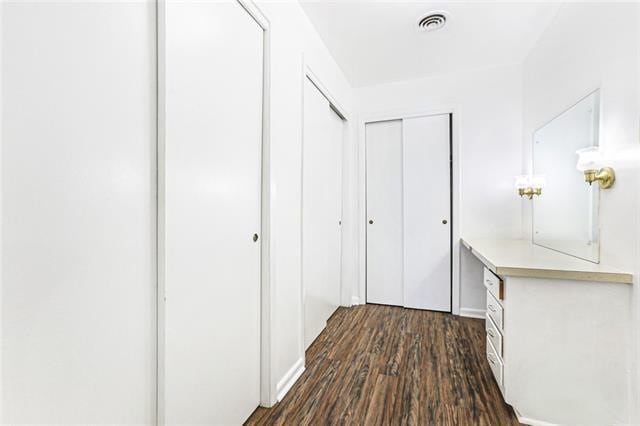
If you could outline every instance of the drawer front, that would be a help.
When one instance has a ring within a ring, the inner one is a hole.
[[[503,331],[503,307],[496,299],[490,291],[487,291],[486,304],[486,314],[493,320],[495,325],[497,326],[498,330]]]
[[[487,349],[486,353],[487,357],[487,361],[488,361],[494,376],[501,389],[503,386],[503,365],[502,361],[499,356],[498,356],[489,339],[488,338],[486,343]]]
[[[496,325],[488,314],[486,317],[486,330],[487,338],[492,344],[498,356],[502,359],[503,355],[503,347],[502,343],[504,338]]]
[[[484,270],[484,284],[488,291],[492,293],[496,299],[501,300],[503,299],[503,284],[502,280],[485,267]]]

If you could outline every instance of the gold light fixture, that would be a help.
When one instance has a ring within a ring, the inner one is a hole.
[[[590,186],[597,181],[601,189],[607,189],[613,186],[615,182],[615,172],[613,168],[602,166],[603,161],[601,151],[596,147],[588,147],[577,151],[578,156],[577,169],[584,173],[585,182],[589,183]]]
[[[522,175],[515,178],[515,186],[517,190],[519,195],[522,197],[526,196],[530,201],[535,196],[539,196],[542,194],[542,190],[545,185],[545,180],[543,176]]]
[[[542,188],[536,188],[528,187],[526,188],[520,188],[519,187],[518,192],[521,197],[526,196],[530,199],[532,199],[534,195],[540,196],[542,192]]]
[[[604,167],[599,170],[584,170],[585,181],[589,183],[590,185],[597,181],[602,189],[607,189],[614,185],[615,179],[615,174],[614,170],[610,167]]]

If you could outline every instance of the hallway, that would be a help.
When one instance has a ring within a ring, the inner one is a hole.
[[[414,310],[380,305],[363,305],[351,308],[339,308],[329,321],[327,327],[306,352],[306,371],[282,401],[271,409],[259,407],[248,420],[247,425],[278,424],[446,424],[518,424],[512,409],[504,403],[485,357],[485,338],[484,321],[429,311]]]

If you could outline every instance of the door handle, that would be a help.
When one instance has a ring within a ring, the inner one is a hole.
[[[373,220],[370,219],[369,222],[369,224],[373,224],[374,223]]]
[[[445,219],[443,219],[442,222],[442,224],[446,224],[445,225],[449,222]]]
[[[255,234],[253,234],[252,240],[254,241],[252,242],[257,242],[259,237],[257,233]]]

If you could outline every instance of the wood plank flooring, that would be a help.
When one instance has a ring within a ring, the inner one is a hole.
[[[419,425],[518,425],[517,420],[510,406],[504,403],[485,357],[485,342],[484,321],[440,313],[377,305],[362,305],[351,308],[339,308],[329,320],[327,327],[306,352],[306,371],[279,404],[271,408],[258,408],[247,421],[246,425],[306,425],[310,424]]]

